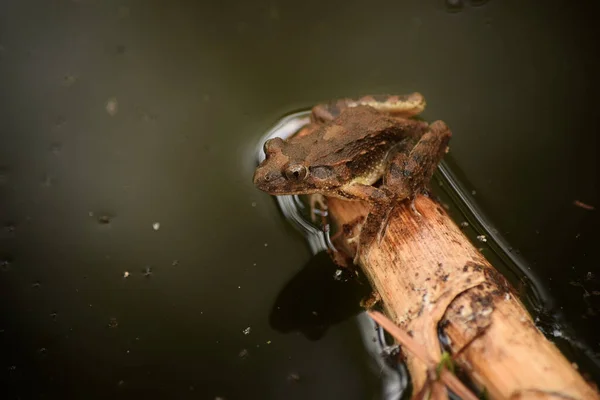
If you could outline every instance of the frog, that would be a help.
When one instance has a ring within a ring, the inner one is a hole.
[[[404,201],[410,201],[412,210],[418,214],[413,202],[418,194],[428,194],[427,186],[448,148],[451,132],[444,122],[436,121],[431,124],[416,118],[424,110],[426,102],[420,93],[416,92],[408,95],[376,96],[365,96],[355,100],[349,98],[316,105],[311,111],[309,126],[286,140],[277,137],[266,140],[263,147],[265,158],[256,168],[253,179],[254,185],[259,189],[272,195],[319,195],[353,201],[363,201],[370,204],[369,212],[359,231],[354,260],[356,264],[364,252],[368,251],[376,240],[382,241],[390,215],[397,205]]]

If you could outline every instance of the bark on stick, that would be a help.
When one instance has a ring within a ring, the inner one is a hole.
[[[426,196],[419,196],[414,203],[419,215],[406,204],[399,205],[392,214],[384,238],[368,251],[362,253],[359,263],[370,281],[374,290],[379,293],[386,314],[425,348],[430,357],[437,362],[441,355],[438,333],[438,325],[449,339],[451,354],[458,354],[456,362],[481,389],[485,387],[491,399],[600,399],[598,392],[588,384],[571,364],[560,352],[535,326],[530,316],[510,285],[490,264],[450,218],[442,206]],[[346,253],[353,255],[355,248],[355,223],[368,214],[369,206],[361,202],[353,202],[328,198],[329,213],[335,225],[346,226],[338,243]],[[408,366],[416,392],[420,389],[426,380],[426,365],[406,352]]]

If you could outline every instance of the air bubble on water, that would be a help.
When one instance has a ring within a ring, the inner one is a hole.
[[[63,78],[63,85],[67,87],[69,87],[73,85],[76,81],[77,80],[76,76],[75,76],[71,74],[66,74]]]
[[[115,96],[112,98],[108,99],[105,105],[106,112],[111,116],[113,116],[117,114],[118,110],[118,102]]]
[[[44,187],[49,187],[53,186],[56,182],[56,179],[48,174],[47,174],[43,177],[41,185]]]
[[[66,124],[66,118],[63,116],[58,116],[55,121],[55,126],[56,128],[60,128]]]
[[[4,224],[4,231],[8,234],[14,234],[16,230],[16,226],[15,223],[11,222],[8,222]]]
[[[9,271],[11,268],[12,263],[12,259],[11,258],[6,256],[7,257],[1,257],[0,260],[0,270],[3,272]]]
[[[452,12],[459,12],[463,9],[464,5],[464,4],[463,0],[445,0],[445,4],[447,11]]]
[[[62,149],[62,143],[58,142],[52,142],[50,146],[50,150],[54,155],[58,155],[61,153]]]

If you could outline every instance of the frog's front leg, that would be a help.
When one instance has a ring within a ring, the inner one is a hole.
[[[358,238],[358,242],[354,262],[356,264],[361,254],[373,244],[377,238],[381,238],[393,207],[394,194],[386,188],[377,188],[373,186],[361,184],[351,184],[340,190],[340,193],[350,198],[362,200],[368,202],[371,206],[370,211],[365,221],[362,225]]]
[[[413,147],[396,153],[390,160],[386,171],[383,178],[383,186],[394,193],[397,201],[409,198],[412,202],[417,195],[424,192],[438,165],[448,150],[448,144],[452,134],[447,125],[441,121],[437,121],[430,125],[428,129]],[[415,212],[414,203],[411,203]]]
[[[423,112],[426,102],[422,94],[416,92],[408,95],[381,95],[367,96],[357,99],[342,99],[328,103],[320,104],[313,107],[311,114],[311,121],[318,123],[322,123],[330,121],[336,118],[345,109],[362,105],[366,105],[374,108],[381,112],[397,117],[407,118],[415,116]]]
[[[439,163],[447,151],[451,132],[444,122],[438,121],[430,125],[427,132],[422,136],[414,146],[405,147],[393,155],[389,161],[389,165],[384,176],[384,184],[378,188],[369,185],[353,184],[344,188],[343,192],[355,198],[367,201],[371,204],[370,212],[361,229],[357,250],[354,260],[356,264],[360,254],[384,236],[390,216],[396,205],[406,199],[410,199],[413,210],[418,213],[414,207],[414,200],[416,196],[424,191]]]

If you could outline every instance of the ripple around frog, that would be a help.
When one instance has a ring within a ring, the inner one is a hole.
[[[561,318],[546,311],[553,306],[551,299],[537,277],[533,275],[527,262],[511,247],[477,205],[473,196],[459,179],[450,166],[451,162],[445,160],[441,163],[432,180],[432,190],[443,204],[449,204],[449,214],[461,227],[466,236],[478,247],[483,248],[484,254],[496,269],[514,284],[521,284],[522,288],[520,294],[521,299],[537,321],[544,325],[539,327],[544,331],[557,324]],[[379,328],[377,336],[373,339],[373,330],[378,327],[364,312],[356,318],[365,346],[375,362],[375,373],[381,377],[383,388],[382,399],[398,399],[407,389],[410,382],[404,365],[393,365],[381,354],[388,354],[392,348]],[[329,233],[310,222],[309,207],[298,195],[275,196],[275,198],[283,215],[305,237],[313,255],[332,248]],[[266,140],[274,137],[289,138],[309,122],[310,110],[290,114],[279,120],[258,142],[255,154],[259,164],[265,157],[263,145]],[[581,347],[576,342],[570,341],[570,346]],[[486,237],[484,241],[477,238]]]

